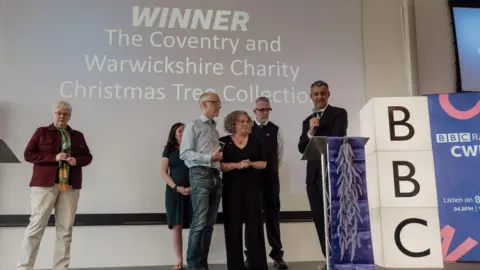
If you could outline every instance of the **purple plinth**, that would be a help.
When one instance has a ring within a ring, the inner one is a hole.
[[[330,268],[335,270],[354,269],[375,269],[372,244],[368,200],[365,171],[365,163],[364,138],[350,138],[346,139],[339,137],[328,137],[328,154],[330,185],[330,225],[331,233],[330,244],[331,248],[330,255]]]

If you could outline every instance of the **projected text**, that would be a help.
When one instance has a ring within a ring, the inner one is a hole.
[[[106,52],[85,52],[83,56],[83,68],[87,71],[101,77],[93,83],[74,78],[70,78],[60,83],[60,93],[63,98],[130,100],[166,100],[170,98],[184,101],[198,98],[204,91],[216,92],[226,101],[250,102],[261,96],[271,97],[274,103],[307,103],[309,99],[306,91],[298,91],[295,86],[300,74],[300,66],[281,59],[265,55],[282,55],[282,40],[280,35],[273,35],[268,38],[257,39],[237,34],[232,36],[231,32],[248,32],[249,13],[239,11],[187,9],[160,7],[153,8],[134,6],[132,10],[132,28],[104,28],[101,42],[111,48]],[[184,80],[196,76],[239,78],[242,82],[241,86],[234,83],[217,83],[215,79],[209,80],[211,84],[206,87],[186,86]],[[109,74],[123,74],[119,78],[126,76],[133,79],[126,82],[111,82]],[[268,79],[281,80],[282,89],[268,89]],[[145,76],[164,76],[153,79],[158,85],[143,84]],[[216,34],[219,29],[226,36]]]

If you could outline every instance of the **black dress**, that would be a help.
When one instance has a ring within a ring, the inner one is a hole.
[[[245,220],[247,237],[249,244],[249,261],[250,269],[255,270],[263,270],[268,269],[263,229],[262,214],[262,196],[260,170],[249,167],[250,168],[240,170],[236,169],[223,173],[223,182],[224,186],[222,203],[224,216],[225,220],[224,225],[226,245],[227,261],[227,266],[229,270],[244,270],[243,245],[243,231],[242,224]],[[226,136],[219,139],[225,143],[222,162],[227,163],[233,163],[248,159],[252,162],[257,161],[267,161],[259,140],[255,136],[250,136],[246,145],[243,149],[238,148],[230,136]]]
[[[174,225],[182,224],[184,228],[189,228],[192,220],[192,207],[190,195],[185,196],[173,190],[170,186],[166,185],[165,198],[165,202],[168,226],[171,230]],[[179,149],[175,149],[168,153],[165,150],[162,156],[169,159],[169,174],[177,186],[189,187],[189,170],[184,161],[179,158]]]

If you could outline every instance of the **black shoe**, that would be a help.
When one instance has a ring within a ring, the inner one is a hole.
[[[275,260],[274,263],[274,268],[278,269],[279,270],[284,270],[288,269],[288,265],[286,263],[283,259],[278,259],[280,260]]]
[[[250,268],[249,263],[249,262],[248,258],[247,258],[244,263],[244,269],[249,269]]]

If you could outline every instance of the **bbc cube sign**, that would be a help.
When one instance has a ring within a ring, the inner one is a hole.
[[[369,101],[360,112],[361,126],[361,135],[370,138],[366,145],[367,183],[370,213],[373,213],[371,221],[375,260],[376,264],[385,267],[412,268],[443,268],[443,264],[434,165],[432,152],[427,97],[406,97],[404,98],[375,98]],[[467,139],[459,134],[452,136],[446,134],[445,140],[458,139]]]

